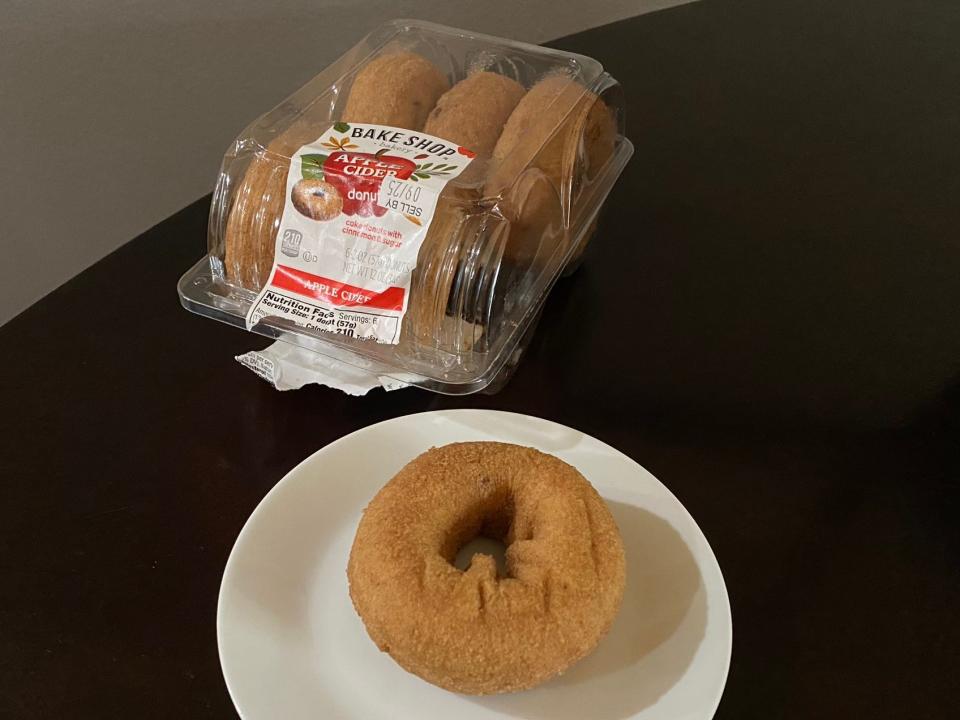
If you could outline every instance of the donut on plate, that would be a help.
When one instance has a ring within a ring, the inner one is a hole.
[[[617,526],[599,494],[575,468],[535,449],[494,442],[468,442],[431,449],[409,463],[379,491],[364,512],[355,537],[347,569],[352,601],[372,640],[405,669],[438,686],[465,694],[490,694],[527,689],[548,680],[591,652],[609,629],[621,603],[625,582],[624,550]],[[464,572],[452,564],[459,548],[479,534],[505,541],[507,576],[499,578],[493,557],[476,553]]]

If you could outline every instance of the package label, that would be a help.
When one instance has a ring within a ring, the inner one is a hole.
[[[266,316],[282,317],[304,327],[394,344],[399,340],[401,322],[409,301],[410,280],[419,251],[434,216],[439,195],[446,184],[465,170],[475,153],[446,140],[422,133],[382,125],[336,123],[316,141],[300,148],[292,158],[286,186],[285,203],[275,243],[274,262],[268,281],[245,316],[248,330]]]

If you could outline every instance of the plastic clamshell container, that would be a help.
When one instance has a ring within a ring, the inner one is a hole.
[[[398,342],[390,344],[336,334],[267,315],[251,329],[258,334],[292,343],[358,367],[437,392],[455,395],[497,390],[508,379],[528,341],[548,292],[562,274],[574,270],[596,227],[598,212],[634,150],[625,135],[621,88],[599,63],[589,57],[413,20],[396,20],[382,25],[290,97],[246,128],[226,152],[212,199],[208,231],[208,254],[183,275],[178,285],[181,302],[190,311],[243,328],[248,311],[269,275],[280,220],[286,176],[296,149],[315,140],[343,118],[355,77],[380,57],[412,52],[434,64],[450,86],[481,70],[505,76],[519,83],[525,92],[508,119],[495,149],[477,153],[468,170],[446,184],[409,281],[409,299]],[[229,245],[245,242],[243,253]],[[377,122],[352,116],[352,122]]]

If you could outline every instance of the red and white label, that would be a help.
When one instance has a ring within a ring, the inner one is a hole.
[[[343,307],[359,307],[363,309],[373,309],[397,311],[403,309],[406,290],[401,287],[392,286],[381,292],[377,292],[308,273],[287,266],[277,265],[270,283],[276,288],[295,292],[300,295]]]
[[[248,330],[265,317],[285,318],[301,326],[384,343],[396,343],[409,299],[410,279],[444,185],[465,170],[474,154],[440,138],[402,129],[376,125],[337,123],[316,141],[299,149],[292,158],[287,180],[286,200],[276,239],[273,267],[268,280],[249,310],[246,319]]]

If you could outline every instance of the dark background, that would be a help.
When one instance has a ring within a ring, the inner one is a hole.
[[[278,394],[231,358],[265,342],[260,338],[190,315],[177,305],[175,281],[205,250],[206,197],[106,258],[0,329],[0,493],[0,717],[231,717],[234,712],[219,672],[214,615],[221,572],[237,532],[263,495],[298,461],[336,437],[385,418],[437,408],[488,407],[530,413],[576,427],[621,449],[657,475],[692,512],[717,553],[731,596],[735,628],[732,668],[717,718],[947,718],[956,714],[960,592],[960,534],[957,529],[960,415],[960,3],[952,1],[716,2],[706,1],[584,32],[555,45],[597,57],[624,86],[636,155],[609,200],[606,218],[581,270],[556,286],[527,356],[510,384],[496,396],[445,398],[413,389],[355,399],[321,387]]]

